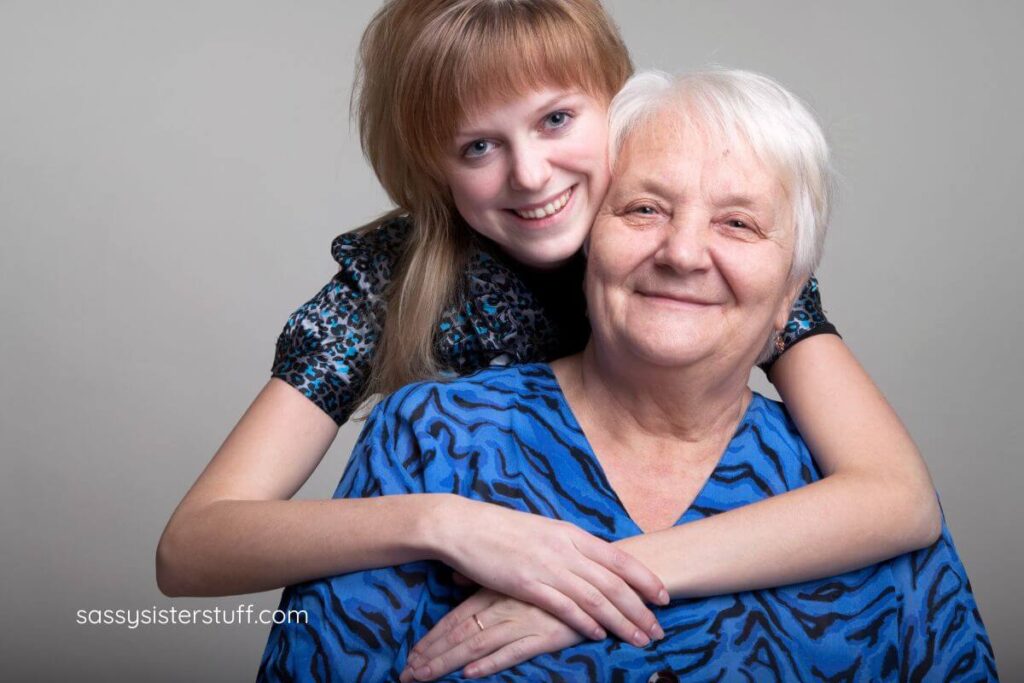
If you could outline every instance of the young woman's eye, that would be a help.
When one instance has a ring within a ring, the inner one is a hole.
[[[480,139],[472,142],[465,146],[463,149],[462,155],[466,158],[479,158],[490,152],[493,147],[493,143],[484,139]]]
[[[568,124],[571,120],[573,118],[571,112],[560,110],[548,114],[544,119],[543,123],[545,128],[550,129],[557,129],[562,128]]]

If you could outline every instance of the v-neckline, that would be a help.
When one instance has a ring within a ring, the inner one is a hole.
[[[563,409],[570,427],[574,428],[579,434],[588,456],[592,461],[597,477],[617,507],[623,518],[633,527],[634,535],[653,533],[677,526],[687,522],[687,516],[701,500],[713,478],[720,468],[727,465],[726,461],[734,441],[748,421],[755,404],[762,396],[751,389],[751,397],[733,433],[710,473],[701,486],[692,500],[670,527],[646,531],[636,522],[612,485],[598,456],[562,388],[560,381],[549,363],[542,363],[543,367],[549,375],[557,391],[557,398]]]

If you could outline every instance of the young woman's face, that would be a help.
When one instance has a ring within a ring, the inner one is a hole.
[[[609,183],[607,152],[607,104],[581,92],[547,87],[510,101],[499,103],[469,116],[458,129],[444,164],[445,178],[450,187],[457,210],[472,228],[497,243],[510,256],[531,267],[550,268],[564,263],[582,247]]]

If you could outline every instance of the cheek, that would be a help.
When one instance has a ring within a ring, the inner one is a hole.
[[[740,303],[767,307],[769,314],[774,314],[780,298],[784,298],[788,290],[786,286],[789,267],[789,260],[777,245],[765,242],[754,245],[744,245],[730,249],[721,249],[716,259],[720,270]]]
[[[608,168],[606,155],[602,157],[594,169],[591,175],[591,185],[594,196],[597,201],[602,201],[609,187],[611,179],[610,169]]]
[[[600,196],[604,194],[610,180],[610,172],[607,153],[607,126],[603,124],[585,126],[581,127],[573,138],[567,142],[564,152],[566,163],[575,170],[589,176],[592,185],[601,189]]]
[[[589,283],[596,288],[613,288],[624,284],[643,262],[646,251],[646,242],[641,235],[605,216],[598,216],[590,235],[587,270]]]
[[[495,201],[500,196],[502,184],[500,172],[493,167],[469,170],[450,175],[447,179],[456,207],[465,217],[492,208]]]

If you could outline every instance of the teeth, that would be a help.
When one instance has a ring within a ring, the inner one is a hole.
[[[543,207],[538,209],[522,211],[515,210],[516,214],[523,218],[535,220],[547,217],[553,215],[562,209],[568,202],[572,192],[571,187],[556,199],[550,202]]]

